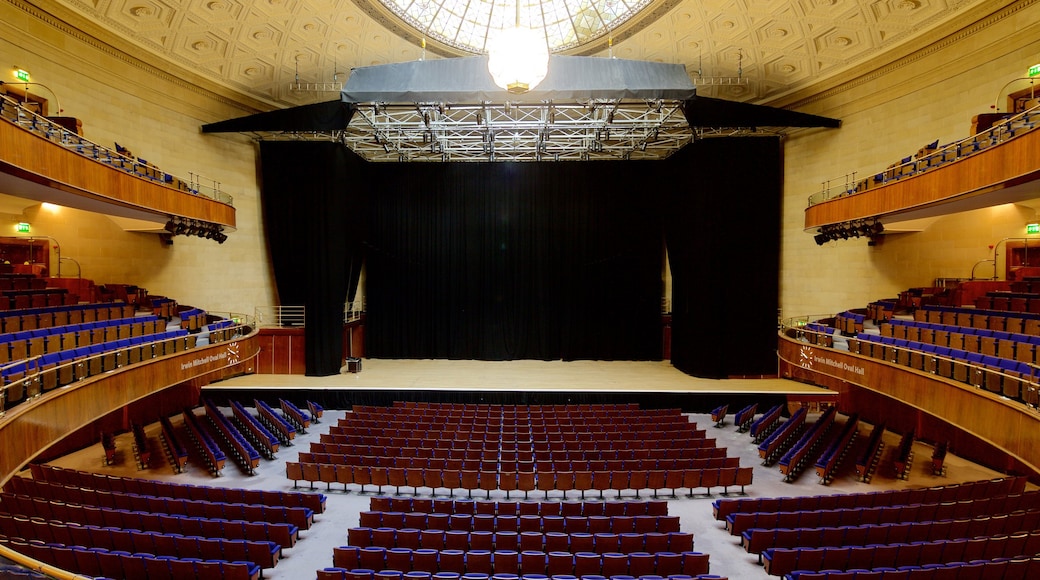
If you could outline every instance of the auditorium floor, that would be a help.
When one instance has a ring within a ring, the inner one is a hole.
[[[891,461],[885,453],[871,484],[859,483],[847,470],[830,486],[823,486],[810,470],[792,483],[784,483],[777,469],[762,467],[749,435],[739,433],[730,421],[719,428],[714,427],[707,415],[695,414],[690,417],[733,456],[739,456],[743,465],[755,466],[754,483],[745,490],[749,497],[807,495],[849,493],[907,487],[924,487],[996,477],[1001,475],[951,454],[947,457],[948,474],[945,478],[930,474],[931,447],[920,443],[915,446],[915,461],[908,481],[898,480],[890,474]],[[53,461],[56,465],[117,475],[219,486],[288,490],[294,487],[285,477],[284,462],[293,460],[345,413],[330,409],[319,424],[313,424],[306,434],[298,435],[293,446],[281,448],[275,461],[263,461],[256,475],[247,475],[229,462],[220,477],[213,477],[193,457],[185,474],[175,474],[160,453],[154,451],[152,465],[146,470],[136,469],[130,433],[117,436],[117,458],[114,465],[102,465],[103,454],[99,444]],[[360,495],[358,486],[351,485],[346,492],[340,484],[327,491],[320,483],[315,487],[328,497],[326,513],[317,516],[315,526],[301,533],[297,546],[284,551],[284,559],[273,569],[263,572],[267,580],[303,580],[315,578],[315,570],[331,565],[333,547],[346,544],[346,529],[358,524],[359,512],[367,509],[372,490]],[[731,536],[711,516],[711,502],[720,496],[721,489],[713,489],[710,497],[701,489],[691,498],[682,489],[678,498],[669,499],[669,513],[681,516],[681,530],[695,533],[695,550],[710,553],[711,573],[741,580],[769,578],[754,558],[742,549],[737,538]],[[152,424],[146,430],[154,446],[158,446],[158,424]],[[898,435],[888,433],[886,452],[898,446]],[[741,497],[738,489],[732,489],[729,497]],[[541,492],[533,492],[531,499],[542,499]],[[492,493],[492,499],[504,497],[504,492]],[[869,426],[860,426],[861,434],[869,433]],[[573,491],[567,499],[578,499],[579,494]],[[484,497],[484,492],[475,492],[475,497]],[[589,498],[598,498],[597,493],[588,493]],[[607,498],[615,497],[615,492],[608,492]],[[629,490],[624,497],[635,495]],[[523,495],[512,493],[512,499]],[[180,417],[173,421],[179,426]]]

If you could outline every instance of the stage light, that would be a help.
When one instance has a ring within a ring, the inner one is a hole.
[[[825,234],[821,233],[814,236],[815,242],[821,246],[827,242],[830,238]]]

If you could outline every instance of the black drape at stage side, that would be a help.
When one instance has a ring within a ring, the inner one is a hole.
[[[677,186],[669,189],[666,235],[672,277],[672,362],[675,367],[694,376],[721,378],[732,376],[772,375],[776,373],[777,316],[779,301],[779,270],[781,211],[781,146],[779,138],[751,137],[701,140],[691,144],[668,160]]]
[[[646,192],[645,179],[635,164],[456,163],[452,164],[369,164],[366,168],[367,181],[373,183],[367,244],[366,305],[366,354],[378,358],[433,358],[499,360],[524,359],[563,360],[586,359],[652,360],[661,358],[660,311],[662,246],[656,198]]]
[[[280,304],[290,306],[302,304],[305,308],[306,375],[323,376],[340,373],[343,356],[343,309],[346,298],[353,293],[362,256],[360,249],[363,210],[361,193],[355,184],[354,154],[339,144],[322,142],[261,142],[262,200],[265,228]]]

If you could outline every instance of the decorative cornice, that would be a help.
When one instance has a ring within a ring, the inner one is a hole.
[[[769,101],[764,104],[800,110],[882,78],[898,70],[939,52],[967,39],[981,31],[1002,21],[1018,12],[1035,4],[1040,0],[1019,0],[995,12],[990,12],[985,16],[966,25],[954,32],[944,34],[942,38],[901,57],[850,78],[855,73],[849,73],[844,81],[837,79],[825,84],[838,83],[828,88],[819,91],[819,85],[800,90],[795,94],[808,95],[790,100],[780,98]],[[940,33],[950,28],[943,27]]]
[[[258,112],[279,107],[274,102],[263,102],[237,91],[232,94],[227,94],[234,89],[221,90],[219,86],[200,76],[184,69],[178,69],[175,74],[169,71],[173,64],[167,60],[156,57],[161,66],[132,55],[115,45],[124,43],[114,35],[84,19],[77,23],[69,22],[77,16],[70,11],[61,16],[40,7],[30,0],[4,0],[18,10],[65,35],[85,44],[112,58],[146,73],[152,77],[208,99],[214,100],[224,105],[250,113]],[[62,9],[55,3],[48,3],[48,7]]]

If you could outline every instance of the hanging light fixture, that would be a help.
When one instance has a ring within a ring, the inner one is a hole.
[[[515,1],[515,23],[514,27],[501,30],[487,42],[489,55],[488,69],[496,85],[514,94],[522,94],[534,88],[543,80],[547,73],[549,53],[544,36],[536,30],[520,26],[520,0]]]

